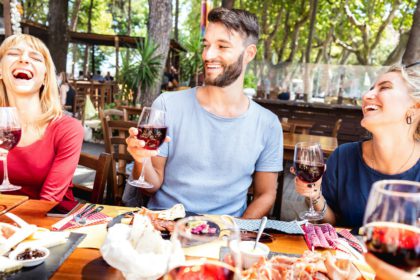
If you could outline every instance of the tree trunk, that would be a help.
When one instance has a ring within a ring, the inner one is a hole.
[[[88,71],[89,67],[88,68],[89,64],[89,45],[86,45],[85,49],[84,58],[83,70],[84,74],[85,77],[90,78],[89,75]],[[92,28],[91,23],[92,14],[93,6],[93,0],[90,0],[90,4],[88,12],[88,28],[87,32],[90,33]]]
[[[305,59],[306,63],[310,63],[310,55],[312,47],[312,43],[314,32],[316,21],[317,8],[318,4],[318,0],[312,0],[311,2],[312,8],[310,22],[310,29],[309,33],[307,46],[305,55]]]
[[[234,6],[234,0],[222,0],[222,7],[229,9],[232,9]]]
[[[145,106],[151,105],[160,92],[162,78],[168,54],[170,41],[170,34],[172,27],[172,0],[161,0],[159,1],[149,0],[148,37],[159,46],[155,54],[161,55],[160,60],[160,70],[154,86],[148,89],[140,96],[141,104]]]
[[[408,41],[406,50],[403,56],[402,61],[405,65],[408,65],[417,61],[419,61],[420,57],[420,0],[418,0],[416,10],[413,16],[413,23],[411,28],[410,35]]]
[[[177,42],[179,38],[178,37],[178,28],[179,12],[179,0],[176,0],[175,3],[175,21],[174,25],[175,23],[174,32],[174,38]]]
[[[78,14],[80,10],[81,2],[81,0],[76,0],[74,3],[73,9],[71,17],[70,26],[70,31],[77,31]],[[77,60],[77,45],[78,44],[74,43],[72,45],[72,57],[73,61],[71,71],[71,75],[74,79],[75,77],[75,67]]]
[[[57,72],[66,71],[66,64],[68,44],[68,35],[67,31],[68,27],[67,21],[68,9],[68,0],[49,0],[48,26],[48,46],[52,56]]]

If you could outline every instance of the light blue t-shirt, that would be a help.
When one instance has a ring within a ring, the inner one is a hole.
[[[281,126],[277,116],[251,100],[249,108],[243,115],[235,118],[226,118],[217,116],[205,110],[199,103],[196,97],[197,88],[184,91],[164,93],[155,100],[152,106],[166,111],[166,123],[168,127],[167,135],[171,137],[171,142],[163,144],[159,150],[159,155],[167,158],[164,175],[163,185],[150,199],[148,207],[167,209],[178,203],[182,203],[188,211],[197,213],[226,214],[237,216],[241,216],[246,208],[246,197],[248,189],[252,181],[252,176],[255,171],[277,172],[282,170],[283,150],[283,139]]]

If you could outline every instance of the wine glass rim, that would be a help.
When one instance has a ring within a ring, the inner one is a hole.
[[[420,197],[420,192],[414,192],[416,193],[410,192],[398,191],[392,190],[388,190],[384,189],[385,186],[391,184],[409,185],[418,187],[416,188],[420,190],[420,182],[411,181],[407,180],[382,180],[378,181],[373,184],[373,188],[380,193],[387,195],[390,195],[404,197]]]
[[[313,146],[318,145],[316,146],[321,146],[319,142],[313,141],[301,141],[303,142],[299,142],[294,145],[297,146]]]

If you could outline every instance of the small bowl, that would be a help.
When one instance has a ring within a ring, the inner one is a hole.
[[[239,247],[241,254],[242,258],[243,266],[246,269],[250,268],[253,264],[259,261],[261,257],[266,258],[267,258],[268,254],[269,254],[270,250],[268,246],[262,243],[258,242],[255,251],[254,248],[255,241],[241,241]]]
[[[49,249],[48,249],[44,247],[21,247],[16,250],[12,251],[9,255],[10,260],[11,259],[22,263],[23,267],[29,267],[36,266],[42,263],[49,257],[50,253]],[[38,250],[44,253],[45,253],[45,255],[41,257],[32,259],[23,260],[19,260],[17,259],[18,255],[24,252],[28,248],[32,250]]]

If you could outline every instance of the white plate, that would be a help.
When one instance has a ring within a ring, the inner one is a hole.
[[[42,247],[21,247],[16,250],[12,251],[9,255],[9,259],[15,260],[21,262],[24,267],[29,267],[36,266],[42,263],[47,259],[50,254],[50,250],[44,247]],[[25,260],[17,260],[17,256],[21,253],[25,251],[28,248],[32,250],[38,250],[43,252],[46,254],[42,257],[33,259]]]

